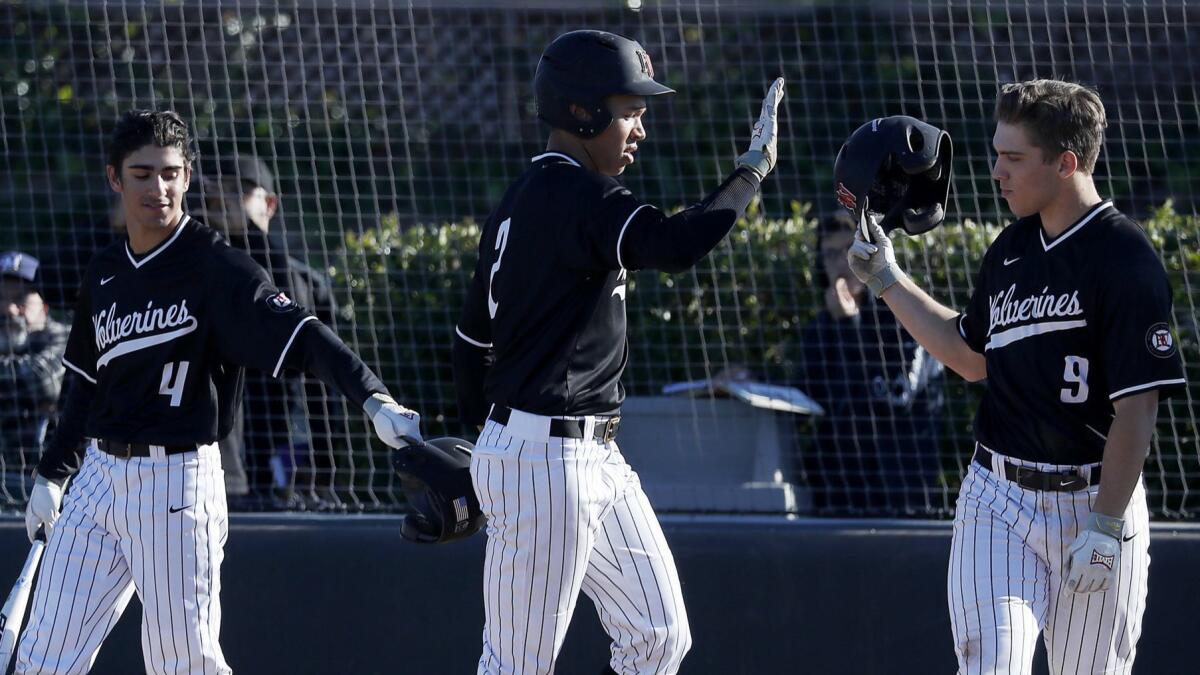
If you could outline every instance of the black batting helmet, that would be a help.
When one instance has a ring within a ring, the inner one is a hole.
[[[948,132],[909,116],[893,116],[874,120],[858,128],[841,147],[835,163],[836,191],[839,202],[851,212],[860,225],[867,211],[882,217],[881,224],[885,232],[901,227],[910,235],[922,234],[939,225],[944,220],[951,175],[952,145]]]
[[[565,130],[584,138],[592,138],[604,131],[613,120],[605,102],[607,96],[618,95],[652,96],[674,93],[672,89],[654,80],[654,71],[649,55],[638,42],[612,33],[593,30],[579,30],[566,33],[555,39],[544,51],[538,64],[534,80],[538,117],[553,127]],[[584,108],[592,116],[590,121],[579,121],[570,111],[571,103]]]
[[[472,485],[469,468],[473,444],[463,439],[444,437],[393,450],[391,462],[399,477],[411,511],[404,518],[401,525],[401,534],[405,539],[418,543],[443,543],[471,536],[483,526],[485,521]]]

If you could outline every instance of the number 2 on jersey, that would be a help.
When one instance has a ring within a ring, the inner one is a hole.
[[[511,218],[507,218],[500,224],[497,236],[495,248],[498,252],[495,262],[492,264],[489,277],[488,298],[488,306],[490,318],[494,319],[497,312],[499,303],[495,301],[492,290],[495,276],[499,270],[506,246],[511,222]]]
[[[164,364],[159,394],[170,396],[170,407],[179,407],[180,405],[190,361],[180,361],[176,371],[176,364],[172,362]]]
[[[1065,356],[1064,381],[1068,384],[1077,385],[1077,388],[1064,388],[1060,390],[1060,400],[1065,403],[1081,403],[1086,401],[1088,396],[1088,385],[1087,380],[1089,363],[1087,358],[1075,356]]]

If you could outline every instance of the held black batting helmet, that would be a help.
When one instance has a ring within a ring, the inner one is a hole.
[[[401,448],[392,451],[392,463],[408,501],[410,512],[402,520],[401,533],[406,540],[418,543],[442,543],[469,537],[482,527],[485,521],[472,485],[469,468],[473,444],[461,438],[438,438]]]
[[[553,127],[565,130],[584,138],[592,138],[604,131],[613,120],[604,99],[613,95],[653,96],[674,93],[672,89],[654,80],[654,69],[649,55],[638,42],[612,33],[593,30],[579,30],[566,33],[555,39],[542,54],[534,79],[538,117]],[[571,103],[584,108],[591,116],[591,120],[581,121],[570,110]]]
[[[884,232],[901,227],[910,235],[918,235],[933,229],[944,220],[951,175],[952,145],[948,132],[909,116],[893,116],[874,120],[858,128],[841,147],[835,163],[836,189],[838,201],[849,210],[861,227],[867,212],[880,216]]]

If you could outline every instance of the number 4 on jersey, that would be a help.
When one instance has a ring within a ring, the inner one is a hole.
[[[164,364],[159,394],[170,396],[170,407],[179,407],[180,405],[189,365],[189,361],[180,361],[176,371],[176,364],[172,362]]]

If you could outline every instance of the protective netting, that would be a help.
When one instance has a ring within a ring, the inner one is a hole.
[[[699,199],[725,174],[746,142],[764,87],[778,74],[788,77],[778,168],[746,223],[690,274],[634,274],[627,297],[632,351],[625,382],[634,397],[657,397],[668,383],[716,377],[740,366],[758,381],[799,386],[827,409],[824,418],[763,413],[730,416],[728,401],[700,398],[668,399],[678,415],[657,438],[682,471],[709,464],[730,483],[766,480],[793,485],[805,498],[779,506],[820,513],[946,514],[968,459],[971,417],[980,391],[922,359],[869,303],[854,325],[824,320],[828,281],[817,244],[816,222],[837,210],[831,187],[833,158],[849,132],[872,117],[911,114],[949,130],[957,147],[949,223],[931,235],[899,242],[904,265],[937,299],[965,306],[983,249],[1010,216],[990,181],[991,110],[999,83],[1054,75],[1098,87],[1111,124],[1097,173],[1100,190],[1144,224],[1163,257],[1175,289],[1175,326],[1191,382],[1200,381],[1196,317],[1200,186],[1200,8],[1188,2],[919,2],[905,3],[751,2],[458,2],[45,2],[0,1],[0,246],[40,259],[40,290],[54,319],[65,322],[86,260],[119,229],[104,176],[104,142],[118,113],[132,107],[174,108],[193,123],[201,155],[188,209],[203,220],[230,220],[228,162],[257,157],[271,172],[280,207],[269,225],[292,261],[279,271],[425,420],[427,435],[471,435],[456,421],[448,350],[482,222],[509,182],[544,145],[545,131],[533,116],[531,78],[542,47],[564,30],[590,26],[629,35],[646,45],[658,76],[680,93],[651,105],[648,138],[625,182],[650,202],[673,208]],[[384,449],[371,439],[361,413],[318,385],[294,378],[268,385],[251,377],[242,452],[252,507],[390,509],[399,501]],[[21,322],[9,322],[1,363],[4,500],[17,507],[25,498],[41,435],[53,426],[55,381],[27,357],[54,340],[22,337]],[[1200,472],[1194,386],[1163,406],[1146,477],[1158,517],[1193,517]],[[753,437],[784,449],[759,455],[745,476],[713,446],[764,424],[772,431]],[[698,478],[683,509],[739,510]]]

